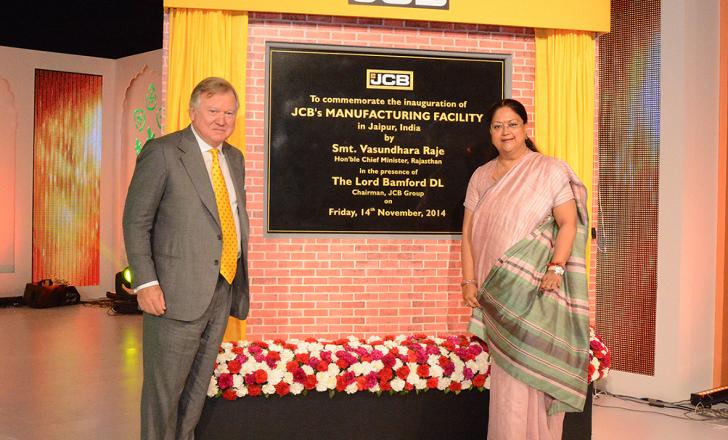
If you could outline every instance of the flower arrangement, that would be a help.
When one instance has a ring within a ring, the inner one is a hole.
[[[590,326],[590,357],[588,367],[588,371],[589,381],[592,382],[603,378],[608,375],[611,364],[611,355],[608,348],[596,334],[593,328]]]
[[[483,390],[489,388],[490,358],[487,345],[476,337],[465,336],[429,337],[423,335],[401,336],[371,337],[365,340],[353,337],[331,340],[322,339],[224,342],[221,346],[213,376],[208,389],[208,396],[234,400],[244,396],[299,395],[312,391],[351,394],[364,391],[378,394],[418,392],[436,389],[448,393],[471,389]],[[590,381],[606,376],[609,366],[609,351],[592,331],[591,346],[594,355],[590,356],[589,373]]]

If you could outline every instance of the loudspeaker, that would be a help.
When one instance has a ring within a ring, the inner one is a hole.
[[[52,279],[40,280],[37,284],[30,283],[26,284],[23,299],[23,303],[34,308],[44,308],[60,306],[71,305],[80,303],[80,295],[74,286],[62,284],[53,284]]]

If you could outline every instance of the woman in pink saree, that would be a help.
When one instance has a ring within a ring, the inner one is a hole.
[[[564,162],[540,154],[526,134],[527,114],[522,104],[512,99],[505,99],[494,104],[487,116],[492,143],[498,152],[498,157],[478,168],[471,178],[466,195],[462,245],[462,292],[465,305],[474,309],[468,330],[487,342],[492,356],[488,433],[488,440],[561,440],[564,411],[582,411],[586,394],[588,350],[588,313],[584,253],[588,223],[586,212],[586,192],[584,186]]]

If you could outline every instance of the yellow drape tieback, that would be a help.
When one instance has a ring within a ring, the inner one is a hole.
[[[222,232],[222,250],[220,262],[220,273],[231,285],[235,276],[237,268],[237,256],[238,252],[236,228],[230,204],[229,195],[219,162],[218,149],[214,148],[210,150],[212,157],[212,166],[211,171],[213,187],[214,192],[218,209]]]

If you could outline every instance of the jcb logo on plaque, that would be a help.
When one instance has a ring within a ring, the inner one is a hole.
[[[413,90],[413,71],[392,70],[372,69],[367,69],[366,74],[366,88],[371,89],[409,90]]]
[[[349,0],[349,4],[380,6],[394,6],[416,8],[449,9],[449,0]]]

